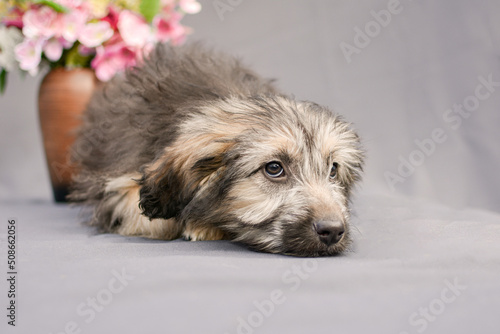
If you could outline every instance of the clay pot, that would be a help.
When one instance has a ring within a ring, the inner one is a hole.
[[[75,172],[75,167],[70,160],[70,148],[74,141],[77,130],[81,122],[81,116],[92,94],[99,82],[92,70],[86,68],[67,70],[63,68],[57,68],[50,71],[44,78],[40,86],[38,100],[39,115],[47,164],[49,169],[54,198],[56,202],[65,202],[72,176]]]

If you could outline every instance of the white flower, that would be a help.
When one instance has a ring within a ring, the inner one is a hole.
[[[100,45],[105,41],[109,39],[113,36],[114,32],[109,23],[105,21],[101,21],[97,22],[88,23],[85,27],[83,27],[79,37],[80,42],[87,47],[91,48],[96,47]]]
[[[18,60],[20,64],[19,66],[22,70],[27,71],[34,77],[38,72],[38,66],[41,61],[43,39],[25,39],[22,43],[18,44],[15,48],[16,59]]]
[[[16,66],[16,60],[14,50],[16,45],[20,43],[23,39],[22,33],[15,27],[10,27],[0,26],[0,68],[3,68],[9,71],[13,70]]]
[[[201,4],[199,3],[195,0],[180,0],[179,5],[180,7],[185,13],[190,14],[195,14],[201,11]]]

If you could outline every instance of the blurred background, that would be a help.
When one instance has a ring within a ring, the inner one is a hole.
[[[500,212],[500,149],[500,1],[496,0],[412,0],[330,1],[272,0],[199,0],[203,7],[199,14],[184,17],[183,24],[194,28],[189,40],[203,40],[210,45],[238,56],[263,76],[277,78],[277,87],[301,100],[311,100],[329,107],[352,123],[362,137],[367,153],[366,175],[358,192],[425,198],[457,208],[474,207]],[[0,98],[0,201],[30,200],[35,201],[52,201],[52,196],[39,127],[36,101],[42,73],[35,77],[10,75],[7,90]]]

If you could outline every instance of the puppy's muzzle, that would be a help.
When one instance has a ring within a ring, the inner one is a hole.
[[[342,221],[336,220],[319,220],[314,223],[313,226],[318,236],[319,240],[328,246],[338,243],[343,238],[345,231],[344,225]]]

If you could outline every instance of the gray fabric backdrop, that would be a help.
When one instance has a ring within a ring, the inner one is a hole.
[[[452,209],[446,205],[478,207],[500,211],[498,165],[500,87],[488,81],[500,81],[499,57],[500,53],[500,1],[432,0],[366,1],[207,0],[201,13],[184,21],[195,29],[194,37],[241,56],[263,74],[277,78],[282,91],[329,106],[354,122],[365,142],[368,153],[365,182],[354,202],[353,233],[355,240],[353,250],[337,258],[305,259],[253,252],[240,245],[224,241],[200,242],[166,242],[98,233],[78,223],[77,209],[50,202],[51,196],[38,126],[35,99],[40,77],[22,79],[12,75],[6,95],[0,98],[0,216],[4,223],[11,217],[17,219],[18,243],[17,327],[7,326],[5,305],[0,333],[287,333],[382,333],[386,334],[499,333],[500,214],[474,209]],[[0,231],[1,258],[5,260],[7,233],[6,222]],[[1,305],[7,302],[8,281],[0,279]],[[229,4],[225,12],[217,12],[213,2]],[[93,299],[100,311],[92,311],[89,303]]]
[[[500,158],[498,153],[500,117],[500,73],[500,2],[496,0],[469,1],[465,0],[431,0],[323,1],[212,0],[203,2],[202,13],[185,18],[185,23],[195,28],[191,38],[204,40],[220,49],[239,55],[262,74],[277,78],[279,87],[286,93],[292,93],[299,99],[309,99],[329,106],[353,122],[361,134],[368,152],[368,162],[362,191],[424,197],[455,207],[470,206],[500,211],[500,179],[497,174]],[[37,88],[41,77],[23,79],[12,74],[6,94],[0,98],[0,200],[28,199],[48,200],[51,196],[41,142],[36,109]],[[217,10],[215,4],[227,4]]]

